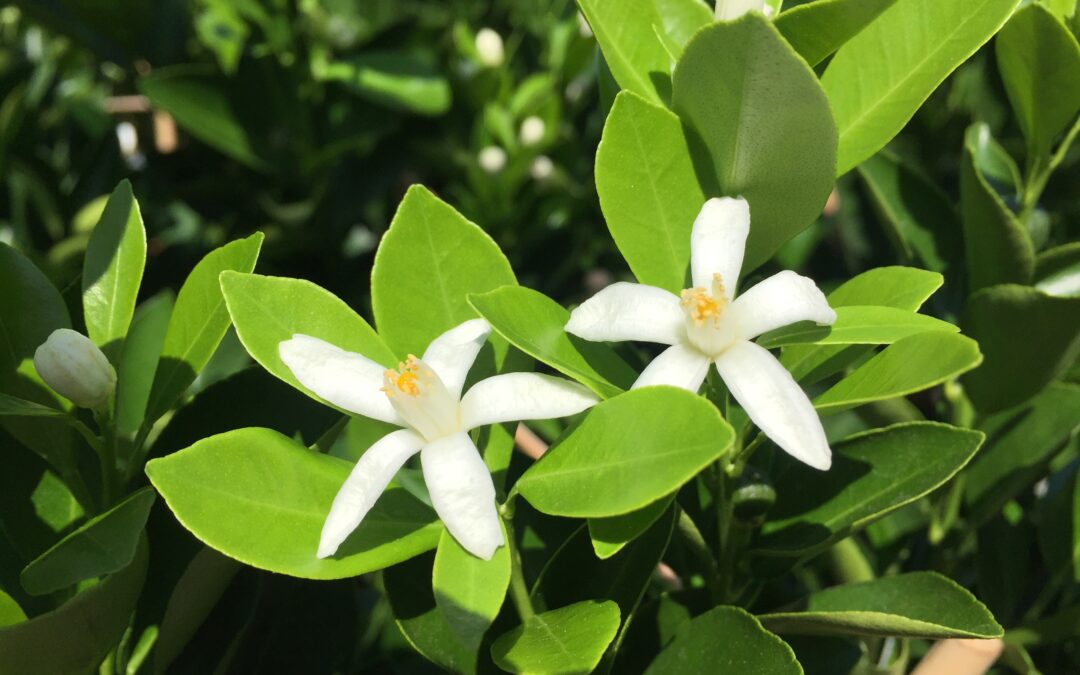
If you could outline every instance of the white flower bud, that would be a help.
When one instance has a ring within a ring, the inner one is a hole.
[[[537,116],[529,116],[522,123],[519,132],[519,138],[522,144],[526,146],[531,146],[540,143],[544,138],[546,131],[546,126],[543,120]]]
[[[715,16],[717,20],[733,20],[751,11],[755,11],[765,12],[766,3],[765,0],[717,0],[715,8]]]
[[[551,177],[554,170],[554,165],[551,159],[545,155],[540,155],[534,159],[530,166],[530,174],[536,181],[544,181]]]
[[[503,39],[497,32],[490,28],[482,28],[477,33],[475,39],[475,46],[480,60],[485,66],[494,68],[499,66],[503,63],[504,57],[504,50]]]
[[[79,407],[94,408],[107,401],[114,391],[117,378],[115,370],[101,350],[87,337],[71,329],[62,328],[53,331],[44,343],[37,348],[34,357],[34,363],[38,373],[47,385]]]
[[[507,161],[507,154],[503,149],[497,146],[487,146],[480,151],[478,157],[478,162],[481,168],[486,172],[490,174],[495,174],[501,171],[505,168]]]

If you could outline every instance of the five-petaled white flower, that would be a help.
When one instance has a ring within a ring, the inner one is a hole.
[[[578,384],[536,373],[508,373],[482,380],[460,395],[467,375],[491,329],[483,319],[474,319],[453,328],[432,341],[421,359],[411,356],[395,370],[388,370],[367,358],[306,335],[297,335],[279,344],[279,355],[303,386],[335,406],[360,415],[405,427],[379,439],[362,455],[335,498],[323,527],[317,556],[328,558],[360,523],[397,472],[412,455],[420,451],[423,474],[435,510],[451,534],[467,551],[487,561],[504,541],[495,502],[495,490],[490,473],[467,431],[485,425],[522,420],[555,418],[577,413],[597,403],[597,397]]]
[[[712,362],[731,393],[756,425],[783,450],[812,467],[826,471],[831,465],[831,453],[817,411],[791,375],[768,350],[750,341],[763,333],[805,319],[825,326],[834,323],[837,316],[813,281],[788,270],[775,274],[735,298],[733,293],[741,270],[750,222],[749,206],[744,199],[714,198],[705,203],[694,223],[691,236],[691,270],[694,287],[682,291],[681,298],[662,288],[623,282],[606,287],[572,312],[566,331],[592,341],[638,340],[671,345],[647,366],[633,386],[672,385],[698,392]]]

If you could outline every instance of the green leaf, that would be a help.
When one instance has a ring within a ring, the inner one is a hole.
[[[959,328],[954,325],[929,316],[884,306],[843,306],[836,308],[837,320],[832,326],[819,326],[811,322],[799,322],[764,334],[756,341],[767,348],[807,343],[828,344],[891,344],[909,336],[929,332],[958,332]]]
[[[127,628],[145,579],[147,566],[147,545],[142,541],[132,562],[125,568],[107,577],[100,583],[80,593],[56,609],[23,622],[0,629],[0,672],[28,675],[55,675],[59,673],[81,673],[97,667],[109,651],[117,645]]]
[[[675,495],[669,495],[635,511],[623,515],[604,518],[593,518],[588,520],[588,529],[590,538],[596,557],[606,559],[621,551],[626,545],[646,531],[668,509]]]
[[[32,595],[43,595],[63,589],[81,581],[113,573],[128,566],[134,558],[141,534],[156,496],[148,486],[137,491],[107,511],[94,517],[66,536],[24,568],[20,577],[23,588]]]
[[[27,617],[16,601],[4,591],[0,590],[0,629],[26,621]]]
[[[676,293],[684,288],[690,256],[690,237],[692,225],[706,198],[697,179],[689,147],[678,117],[663,107],[655,105],[632,93],[624,91],[618,94],[606,120],[601,140],[596,152],[596,187],[604,217],[613,239],[639,282],[660,287]]]
[[[491,560],[484,561],[465,551],[448,532],[444,531],[439,542],[433,569],[432,584],[435,601],[457,639],[469,653],[479,651],[484,634],[500,612],[510,580],[511,566],[509,549],[506,545],[497,549]]]
[[[148,405],[148,420],[155,420],[172,407],[211,358],[230,326],[230,315],[224,299],[219,279],[225,271],[248,273],[254,268],[263,240],[263,233],[257,233],[247,238],[229,243],[209,253],[196,265],[182,286],[170,318]]]
[[[991,38],[1009,17],[1016,5],[1015,0],[903,0],[893,5],[838,51],[820,80],[828,95],[839,132],[837,175],[842,175],[876,153],[900,131],[922,104],[947,76]]]
[[[811,66],[816,66],[856,35],[888,8],[897,0],[815,0],[795,7],[780,14],[775,21],[776,27],[795,50]]]
[[[88,242],[82,275],[82,292],[84,316],[88,335],[98,346],[104,348],[114,364],[118,361],[119,351],[116,344],[125,337],[132,319],[146,261],[146,236],[139,207],[129,181],[123,179],[110,196],[100,220],[95,227]]]
[[[275,431],[248,427],[207,438],[182,451],[148,462],[145,471],[178,520],[201,541],[230,557],[258,568],[304,578],[331,579],[350,577],[389,566],[436,547],[442,527],[432,510],[401,489],[391,488],[384,492],[362,523],[344,543],[334,558],[320,559],[315,556],[322,526],[332,501],[351,470],[349,462],[313,452]]]
[[[617,2],[602,0],[578,0],[578,6],[588,22],[603,53],[603,57],[620,88],[634,93],[655,104],[665,105],[671,98],[671,57],[657,35],[654,26],[662,29],[664,25],[655,0],[625,0]]]
[[[978,366],[982,359],[977,342],[959,334],[937,331],[908,336],[890,345],[814,400],[815,407],[822,412],[836,412],[874,401],[904,396],[942,383]]]
[[[469,295],[468,300],[477,313],[490,323],[494,330],[521,351],[585,385],[603,397],[611,397],[628,389],[638,374],[606,344],[586,341],[565,332],[564,327],[570,315],[566,309],[540,292],[517,286],[504,286],[487,293]]]
[[[372,306],[379,333],[391,349],[400,356],[410,353],[421,354],[430,342],[443,332],[476,316],[466,299],[470,293],[481,293],[516,282],[512,269],[495,242],[480,228],[422,186],[414,185],[407,192],[377,251],[372,272],[371,289]]]
[[[491,652],[496,665],[509,672],[559,674],[589,673],[595,668],[617,632],[620,622],[619,607],[613,602],[582,601],[569,606],[535,615],[520,626],[500,636],[492,645]]]
[[[0,392],[0,417],[55,417],[62,418],[68,416],[65,411],[4,394]]]
[[[961,320],[962,329],[978,341],[985,356],[983,366],[965,376],[963,383],[974,404],[983,412],[995,412],[1018,404],[1041,391],[1048,383],[1060,376],[1074,363],[1080,351],[1080,298],[1063,298],[1051,296],[1031,287],[1008,284],[983,289],[969,298]]]
[[[171,291],[164,291],[142,303],[137,310],[125,341],[117,370],[116,421],[118,431],[125,434],[134,434],[142,424],[153,383],[155,371],[158,365],[175,299]]]
[[[662,675],[668,673],[710,673],[716,675],[802,675],[803,671],[790,647],[775,635],[766,630],[756,618],[744,610],[736,607],[722,606],[715,607],[680,626],[673,641],[665,647],[645,671],[646,675]]]
[[[674,62],[680,57],[688,41],[702,27],[714,22],[714,10],[703,0],[655,0],[654,2],[660,23],[653,23],[654,31]]]
[[[332,61],[313,68],[316,79],[340,82],[364,98],[391,108],[431,116],[441,115],[450,109],[452,94],[449,82],[438,73],[431,54],[391,51],[379,52],[375,51],[362,54],[347,60]]]
[[[621,515],[641,508],[674,491],[727,451],[735,434],[713,405],[703,398],[684,390],[671,387],[644,387],[602,402],[589,411],[585,419],[556,444],[518,480],[515,489],[541,512],[551,515],[594,518]]]
[[[308,281],[226,271],[221,276],[221,288],[230,315],[238,336],[252,358],[273,375],[317,400],[322,401],[301,385],[279,356],[279,344],[298,333],[322,339],[345,350],[361,354],[388,367],[397,362],[394,356],[367,322],[333,294]]]
[[[1044,251],[1036,257],[1035,287],[1047,294],[1062,297],[1075,297],[1080,296],[1080,242],[1074,242]]]
[[[717,23],[698,32],[685,49],[673,75],[673,107],[687,127],[697,173],[707,195],[743,196],[749,201],[752,221],[743,270],[744,274],[768,259],[779,247],[817,219],[834,185],[837,133],[825,94],[813,72],[783,39],[773,25],[757,13],[750,13],[735,21]]]
[[[875,520],[927,494],[946,482],[972,458],[984,439],[981,432],[930,422],[900,424],[851,436],[833,446],[833,467],[827,472],[810,474],[812,470],[791,461],[774,478],[778,499],[754,548],[757,554],[772,556],[803,556],[820,550]]]
[[[1000,32],[995,42],[997,62],[1008,97],[1019,125],[1028,143],[1029,161],[1049,155],[1055,140],[1075,119],[1080,106],[1080,44],[1066,26],[1046,8],[1036,4],[1031,4],[1018,10]]]
[[[1000,283],[1028,284],[1031,280],[1034,267],[1034,248],[1028,232],[979,170],[975,158],[981,147],[992,141],[988,127],[983,122],[969,128],[965,136],[965,144],[961,172],[961,210],[966,252],[970,293]]]
[[[831,588],[811,594],[800,606],[800,610],[767,614],[760,617],[762,624],[774,632],[816,635],[850,635],[883,636],[935,639],[958,638],[993,638],[1002,636],[1003,631],[991,614],[970,592],[944,576],[931,572],[915,572]]]

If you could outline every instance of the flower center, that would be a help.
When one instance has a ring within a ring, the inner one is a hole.
[[[440,438],[459,429],[459,402],[446,388],[436,373],[422,361],[410,354],[405,362],[400,363],[397,370],[389,369],[385,371],[383,391],[389,399],[392,405],[405,422],[430,441]]]
[[[686,314],[687,320],[686,327],[688,340],[691,344],[710,358],[714,358],[728,348],[736,339],[735,328],[731,320],[724,320],[725,312],[730,303],[720,274],[715,273],[709,289],[698,287],[682,290],[680,297],[680,304]]]

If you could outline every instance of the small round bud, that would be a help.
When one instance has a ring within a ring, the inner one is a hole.
[[[503,63],[504,57],[504,50],[503,39],[497,32],[490,28],[482,28],[477,33],[475,39],[475,47],[481,63],[488,67],[494,68],[499,66]]]
[[[100,349],[87,337],[71,329],[62,328],[53,331],[44,343],[37,348],[34,357],[35,368],[43,381],[57,393],[72,401],[78,407],[95,408],[107,401],[115,389],[117,377],[114,369]]]
[[[530,116],[522,122],[519,132],[519,138],[522,144],[526,146],[532,146],[538,144],[544,139],[546,131],[546,126],[543,120],[537,116]]]
[[[540,155],[533,160],[530,166],[530,174],[532,178],[538,181],[544,181],[552,176],[554,169],[554,165],[551,159],[545,155]]]
[[[497,146],[487,146],[481,150],[478,156],[478,162],[481,168],[486,172],[490,174],[495,174],[500,172],[506,166],[507,160],[507,154],[503,149]]]
[[[754,526],[760,526],[775,503],[777,496],[776,492],[765,475],[749,466],[742,477],[738,486],[732,494],[733,513],[737,521]]]

